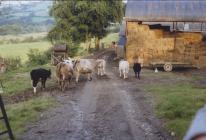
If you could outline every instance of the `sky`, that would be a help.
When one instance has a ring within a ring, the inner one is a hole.
[[[17,5],[22,4],[26,4],[32,2],[40,2],[43,0],[0,0],[0,3],[1,1],[3,5],[14,5],[19,4]],[[126,1],[128,0],[123,0],[124,3],[128,2]]]
[[[2,4],[2,6],[5,5],[15,5],[26,4],[32,2],[41,2],[41,0],[0,0]]]

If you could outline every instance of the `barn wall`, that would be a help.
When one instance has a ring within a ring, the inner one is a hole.
[[[117,48],[117,58],[124,58],[124,46],[120,46],[120,44]]]
[[[202,34],[198,33],[176,33],[177,38],[175,47],[174,49],[174,44],[175,40],[174,37],[174,33],[164,31],[161,29],[150,29],[148,25],[139,24],[136,22],[128,22],[127,25],[127,36],[126,53],[126,57],[129,62],[132,63],[134,62],[134,59],[138,59],[142,61],[144,66],[148,66],[151,61],[172,61],[189,62],[198,66],[199,67],[204,66],[206,65],[206,61],[202,62],[206,59],[206,44],[202,43],[202,38],[203,38]],[[203,52],[204,49],[205,53],[205,54],[201,54],[198,52]]]

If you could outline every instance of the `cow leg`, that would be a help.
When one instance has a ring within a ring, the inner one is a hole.
[[[65,79],[63,82],[62,80],[62,90],[64,93],[65,89],[65,81],[66,83]]]
[[[127,73],[126,70],[123,71],[124,79],[128,78],[127,77]]]
[[[41,89],[45,89],[45,84],[46,80],[47,79],[43,78],[41,80]]]
[[[33,81],[32,79],[33,91],[35,94],[37,90],[36,89],[38,81],[38,79],[34,79]]]
[[[105,69],[104,67],[103,69],[103,75],[105,75],[106,74]]]
[[[140,71],[138,71],[138,79],[140,79]]]
[[[60,84],[60,89],[62,92],[63,86],[63,81],[61,79]]]
[[[135,78],[137,78],[137,72],[135,70]]]
[[[78,72],[76,75],[76,83],[78,83],[80,74]]]
[[[89,72],[87,80],[88,79],[90,81],[92,81],[92,78],[90,73]]]
[[[121,76],[121,70],[119,70],[120,74],[120,78]]]
[[[65,90],[66,77],[65,74],[64,76],[63,74],[62,81],[62,91],[66,91]]]
[[[101,68],[101,76],[103,76],[103,68]]]
[[[47,78],[43,79],[43,89],[47,88],[46,87],[46,79]]]
[[[71,82],[71,77],[69,77],[66,84],[66,88],[68,88]]]
[[[36,93],[36,87],[33,87],[33,92]]]
[[[99,77],[100,73],[100,68],[98,68],[97,71],[98,71],[97,74]]]

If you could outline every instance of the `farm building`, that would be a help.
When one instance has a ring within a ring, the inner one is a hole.
[[[148,66],[151,62],[155,61],[180,62],[184,62],[189,63],[197,67],[202,67],[206,66],[206,44],[204,34],[203,34],[206,29],[206,1],[196,0],[170,0],[166,1],[158,0],[144,0],[138,1],[128,0],[126,8],[125,18],[124,19],[125,23],[121,26],[119,45],[119,50],[124,51],[124,55],[131,64],[134,60],[138,58],[144,65],[144,66]]]

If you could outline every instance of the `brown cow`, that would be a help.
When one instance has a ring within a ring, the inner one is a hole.
[[[70,64],[63,62],[61,62],[57,64],[56,69],[56,74],[58,81],[61,91],[64,91],[65,89],[66,83],[68,82],[70,83],[72,78],[73,72],[73,67],[72,63]]]

